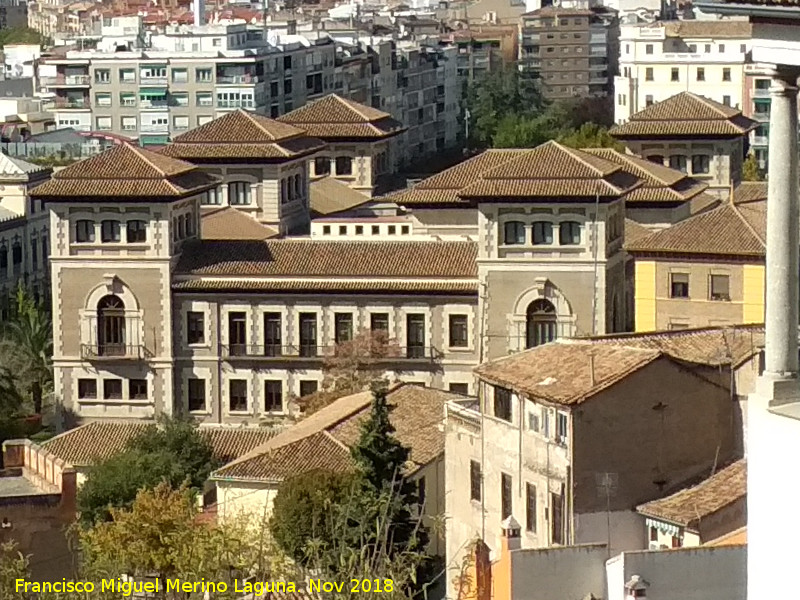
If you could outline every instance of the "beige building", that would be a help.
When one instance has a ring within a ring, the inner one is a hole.
[[[521,524],[520,548],[534,548],[583,544],[610,544],[609,553],[646,548],[645,529],[635,506],[660,497],[689,479],[707,473],[714,465],[741,456],[742,430],[740,396],[751,391],[763,339],[763,329],[744,327],[730,330],[710,329],[559,341],[481,365],[476,371],[479,378],[478,398],[452,401],[447,406],[445,455],[446,471],[447,563],[457,571],[465,547],[478,536],[486,542],[496,558],[501,545],[502,522],[511,516]]]

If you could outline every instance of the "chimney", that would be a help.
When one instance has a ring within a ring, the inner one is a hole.
[[[521,527],[512,514],[501,523],[501,536],[502,540],[501,545],[501,557],[505,559],[510,551],[520,549],[521,545],[520,532],[521,534]]]
[[[633,600],[646,598],[646,590],[650,584],[638,575],[633,575],[629,581],[625,585],[625,600]]]
[[[200,26],[205,25],[206,21],[205,14],[205,0],[193,0],[194,26]]]

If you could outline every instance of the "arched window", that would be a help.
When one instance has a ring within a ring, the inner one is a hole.
[[[581,228],[580,223],[572,221],[567,221],[560,223],[559,232],[559,241],[560,245],[578,245],[581,241]]]
[[[553,243],[553,227],[551,222],[545,221],[539,221],[532,224],[532,243],[535,245],[549,245]]]
[[[237,181],[228,183],[228,200],[230,205],[249,205],[251,202],[251,186],[249,182],[243,181]]]
[[[295,197],[298,198],[302,197],[303,193],[302,186],[302,182],[301,175],[297,174],[294,177]]]
[[[528,307],[526,313],[526,348],[530,348],[553,341],[557,337],[556,330],[557,317],[555,308],[553,304],[547,300],[543,299],[536,299]]]
[[[510,245],[525,244],[525,224],[519,221],[510,221],[505,223],[504,228],[504,244]]]
[[[117,295],[107,295],[100,299],[97,308],[97,332],[98,356],[124,356],[126,347],[125,314],[124,302]]]

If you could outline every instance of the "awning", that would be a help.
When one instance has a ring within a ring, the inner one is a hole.
[[[662,521],[649,518],[646,518],[646,526],[654,528],[668,535],[671,535],[676,537],[680,537],[681,533],[681,529],[676,526]]]
[[[147,146],[154,145],[163,146],[169,144],[169,136],[165,135],[153,136],[141,135],[139,138],[139,142],[141,146]]]
[[[167,88],[150,88],[146,89],[139,89],[139,96],[142,98],[163,97],[167,95]]]

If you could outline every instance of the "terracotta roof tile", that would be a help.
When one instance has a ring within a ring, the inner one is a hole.
[[[650,235],[653,231],[646,227],[630,219],[626,218],[625,221],[624,238],[627,244],[628,243]]]
[[[734,189],[734,201],[736,204],[758,200],[767,200],[768,188],[766,181],[762,182],[742,182]]]
[[[130,440],[155,424],[147,421],[116,421],[95,421],[63,433],[43,443],[42,446],[56,456],[75,466],[88,466],[106,459],[121,451]],[[209,439],[217,459],[225,462],[236,459],[264,443],[277,433],[273,430],[260,428],[200,427],[200,433]]]
[[[319,216],[328,215],[351,209],[370,201],[369,197],[351,188],[345,183],[333,177],[328,176],[312,181],[309,187],[310,197],[310,204],[312,216]]]
[[[259,222],[252,217],[233,207],[226,207],[203,212],[201,220],[201,238],[208,240],[263,240],[278,236],[278,231]]]
[[[747,489],[747,464],[744,458],[728,466],[697,485],[666,497],[636,507],[638,512],[649,517],[667,521],[684,527],[695,528],[705,518],[746,497]]]
[[[747,21],[722,20],[718,21],[704,20],[683,20],[664,23],[666,37],[687,38],[699,37],[706,38],[735,38],[750,39],[752,35],[752,25]]]
[[[277,120],[285,123],[289,123],[303,129],[310,135],[324,139],[339,138],[381,138],[399,134],[406,128],[389,114],[371,107],[343,98],[334,93],[313,101],[282,116]]]
[[[82,160],[55,173],[50,180],[34,188],[33,195],[53,199],[60,197],[99,197],[116,196],[145,198],[150,197],[183,197],[199,193],[219,183],[219,178],[200,171],[192,164],[123,143],[95,156]]]
[[[214,278],[203,277],[173,281],[172,289],[179,292],[239,291],[246,292],[314,292],[341,293],[361,291],[371,291],[385,293],[399,292],[430,293],[449,293],[463,295],[471,295],[478,292],[478,278],[468,280],[436,279],[399,280],[370,278],[324,278],[314,279],[293,277],[280,279],[272,278],[247,279],[242,277]]]
[[[473,242],[411,241],[389,242],[357,241],[325,241],[309,239],[283,239],[260,242],[250,241],[194,241],[186,244],[175,273],[213,276],[316,277],[359,277],[392,279],[397,278],[477,278],[477,245]]]
[[[349,448],[358,439],[360,423],[369,415],[371,396],[370,392],[362,392],[338,400],[286,430],[246,455],[216,471],[212,476],[217,479],[233,479],[279,481],[290,475],[321,468],[340,472],[353,468]],[[400,441],[411,449],[411,460],[418,466],[426,465],[444,453],[444,433],[440,427],[444,416],[443,407],[448,400],[463,399],[460,395],[410,384],[400,384],[391,387],[386,399],[391,407],[390,419],[396,430],[395,434]]]
[[[287,123],[284,123],[240,109],[222,116],[176,137],[172,143],[159,151],[165,155],[189,160],[238,159],[242,158],[287,159],[315,152],[325,146],[324,142],[308,135],[305,131]]]
[[[630,120],[623,124],[612,127],[610,134],[621,139],[641,137],[679,137],[704,135],[730,137],[743,135],[758,126],[756,122],[742,115],[741,110],[724,105],[704,97],[688,92],[682,92],[663,101],[654,104],[631,116]]]

